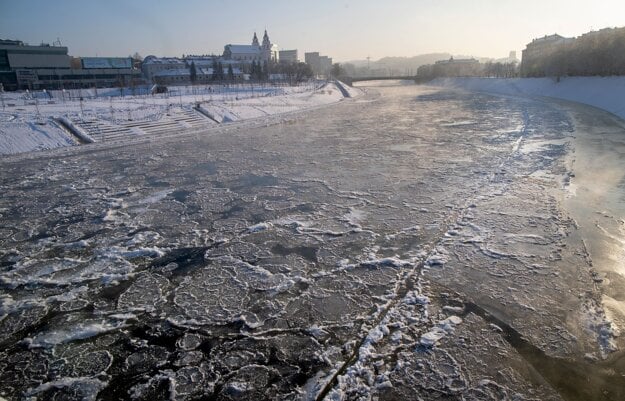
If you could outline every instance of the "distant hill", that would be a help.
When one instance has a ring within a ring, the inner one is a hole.
[[[378,60],[355,60],[341,63],[347,74],[354,77],[363,76],[370,76],[374,75],[383,76],[408,75],[416,75],[418,67],[422,65],[433,64],[437,61],[442,60],[447,60],[453,56],[449,53],[430,53],[409,57],[385,57]],[[471,58],[471,56],[459,55],[453,55],[456,58]],[[476,58],[481,61],[488,59]]]
[[[356,76],[368,75],[368,68],[375,76],[377,72],[380,75],[415,75],[418,67],[425,64],[431,64],[439,60],[449,59],[452,55],[448,53],[432,53],[430,54],[425,54],[412,57],[385,57],[375,61],[359,60],[350,61],[342,64],[350,73],[350,64],[354,67]]]

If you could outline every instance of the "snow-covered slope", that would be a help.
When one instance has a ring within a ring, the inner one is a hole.
[[[460,88],[468,90],[513,95],[545,96],[583,103],[603,109],[625,119],[625,77],[562,77],[559,82],[553,78],[524,78],[506,79],[484,78],[440,78],[433,81],[429,85]]]
[[[48,149],[60,147],[77,145],[78,143],[72,136],[56,125],[53,121],[41,119],[34,116],[27,116],[11,114],[0,115],[0,154],[9,154],[27,152],[27,151]]]
[[[168,126],[180,128],[180,124],[171,123],[172,118],[184,119],[193,114],[201,115],[192,108],[200,109],[207,126],[215,122],[225,123],[293,112],[335,103],[347,97],[353,97],[361,93],[359,89],[349,88],[348,96],[344,95],[345,90],[336,83],[313,82],[291,87],[264,85],[244,85],[173,87],[168,93],[156,95],[113,96],[120,93],[118,89],[98,89],[97,97],[94,90],[51,91],[49,96],[42,97],[40,93],[3,93],[6,106],[0,113],[0,154],[11,154],[67,146],[78,145],[78,140],[55,123],[54,118],[67,117],[68,121],[82,124],[82,129],[89,131],[89,126],[98,127],[94,132],[86,132],[98,141],[104,137],[103,130],[115,130],[115,140],[122,139],[134,130],[126,127],[130,125],[137,126],[142,124],[147,127],[141,134],[149,134],[156,130],[160,132],[176,131]],[[190,124],[186,129],[194,129]]]

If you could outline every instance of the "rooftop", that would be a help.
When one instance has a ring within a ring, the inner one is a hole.
[[[180,76],[190,76],[190,69],[186,68],[181,68],[177,69],[166,70],[160,71],[154,74],[155,77]],[[196,71],[198,75],[213,75],[213,68],[197,68]],[[241,70],[238,68],[233,68],[233,74],[240,74]],[[228,68],[223,68],[224,74],[227,74]]]
[[[553,42],[565,41],[574,40],[574,38],[567,38],[560,35],[556,33],[557,34],[550,35],[546,35],[543,37],[533,39],[531,43],[527,45],[538,45]]]
[[[478,63],[479,61],[473,58],[467,59],[454,59],[453,57],[449,58],[451,59],[445,60],[436,61],[435,64],[441,64],[460,63]]]
[[[154,56],[148,56],[144,59],[143,64],[178,64],[183,65],[186,63],[182,60],[177,58],[171,57],[165,57],[161,58]]]
[[[250,45],[237,45],[229,44],[225,46],[233,53],[255,54],[261,53],[262,49],[260,46]]]

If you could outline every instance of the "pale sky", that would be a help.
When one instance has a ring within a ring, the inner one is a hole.
[[[249,44],[255,30],[261,38],[264,28],[268,30],[271,40],[282,49],[298,49],[301,60],[305,52],[318,51],[340,62],[370,57],[374,60],[387,56],[408,56],[436,52],[498,58],[507,56],[510,50],[521,51],[532,38],[555,33],[567,36],[577,36],[591,30],[625,25],[625,0],[465,0],[310,0],[306,1],[286,0],[68,0],[0,0],[0,38],[17,39],[33,44],[52,42],[58,37],[73,56],[126,56],[137,51],[142,55],[177,56],[184,54],[222,53],[224,44]]]

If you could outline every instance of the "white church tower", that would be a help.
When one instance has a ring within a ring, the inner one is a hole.
[[[272,44],[269,38],[267,31],[265,29],[262,44],[261,49],[262,47],[262,57],[265,62],[270,60],[276,62],[278,61],[278,45]]]

